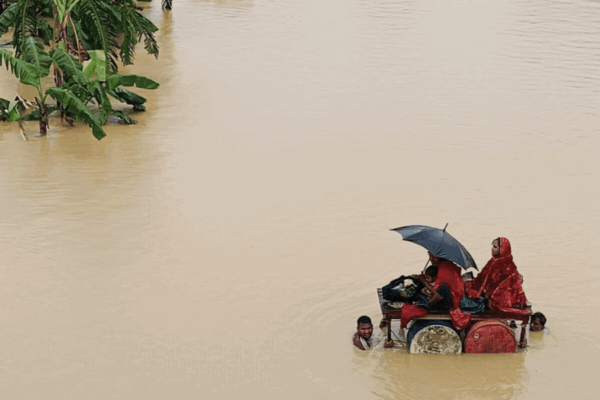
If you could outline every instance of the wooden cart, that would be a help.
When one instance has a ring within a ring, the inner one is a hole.
[[[519,348],[524,348],[527,344],[528,328],[531,316],[531,304],[528,302],[527,309],[530,315],[524,315],[495,311],[486,311],[482,313],[473,314],[471,319],[473,323],[481,321],[498,320],[503,320],[509,323],[514,322],[517,326],[518,331],[517,344]],[[391,302],[383,298],[382,289],[378,287],[377,291],[384,321],[387,321],[388,331],[387,335],[389,340],[391,340],[392,326],[391,322],[395,319],[400,321],[400,308],[390,307]],[[414,319],[417,320],[451,320],[449,312],[445,311],[430,311],[427,315]]]

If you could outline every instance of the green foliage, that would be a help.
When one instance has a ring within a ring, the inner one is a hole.
[[[133,86],[146,89],[154,89],[158,87],[158,83],[148,78],[132,74],[126,75],[113,74],[106,77],[102,75],[104,71],[103,64],[105,59],[100,51],[90,52],[91,62],[82,70],[81,65],[76,62],[75,58],[60,50],[51,51],[51,56],[64,73],[66,80],[62,87],[73,93],[82,103],[86,105],[93,101],[98,105],[98,113],[100,122],[104,124],[110,115],[117,117],[121,122],[131,124],[136,122],[120,111],[113,110],[109,96],[133,106],[135,110],[143,110],[146,99],[121,87],[122,86]]]
[[[8,69],[10,68],[11,72],[25,84],[37,87],[40,87],[40,77],[39,70],[29,63],[23,60],[16,58],[9,52],[5,49],[0,49],[0,66],[2,66],[2,60]]]
[[[5,33],[10,27],[14,27],[12,43],[15,49],[15,55],[18,59],[22,51],[21,43],[27,37],[39,37],[47,44],[51,44],[56,40],[60,41],[65,40],[61,32],[55,39],[51,25],[44,18],[54,18],[54,24],[62,29],[67,29],[66,37],[72,44],[71,49],[78,47],[77,38],[86,50],[100,50],[108,55],[105,74],[118,72],[117,60],[120,59],[125,65],[133,63],[136,45],[143,41],[145,50],[150,54],[158,58],[159,48],[154,34],[158,29],[149,19],[144,16],[134,0],[14,0],[0,16],[0,34]]]
[[[128,64],[133,64],[136,45],[143,41],[146,52],[157,57],[160,50],[153,34],[159,29],[143,15],[135,0],[8,0],[9,4],[0,17],[0,35],[12,28],[12,50],[0,47],[0,66],[4,65],[24,84],[34,86],[39,91],[36,100],[38,108],[22,116],[25,107],[21,101],[12,102],[0,99],[0,119],[15,121],[20,120],[40,120],[40,132],[45,133],[48,123],[48,115],[55,111],[67,112],[69,117],[89,125],[95,137],[101,140],[105,135],[102,125],[112,116],[125,123],[134,124],[134,120],[123,112],[112,108],[110,97],[132,106],[134,110],[143,111],[146,99],[124,88],[131,87],[146,89],[155,89],[160,85],[152,79],[132,74],[118,75],[118,61]],[[43,92],[42,79],[49,76],[53,69],[56,86]],[[57,101],[57,107],[48,106],[45,101],[48,96]],[[84,69],[81,63],[88,55],[91,60]],[[88,108],[94,103],[98,106],[97,111]],[[51,46],[49,51],[45,50],[44,44]]]
[[[11,102],[8,100],[1,98],[0,99],[0,121],[9,121],[13,120],[9,117],[9,109],[11,106]]]
[[[16,101],[10,102],[9,106],[6,111],[7,119],[9,121],[17,121],[21,119],[21,111],[25,110],[25,107],[22,102],[23,101],[17,100]]]
[[[45,92],[55,100],[60,102],[63,107],[68,110],[73,118],[78,121],[88,124],[92,129],[93,135],[99,140],[106,136],[101,124],[95,117],[92,112],[80,99],[76,97],[74,93],[67,89],[59,88],[50,88]]]
[[[49,75],[52,62],[52,60],[46,51],[42,43],[41,43],[32,37],[25,37],[21,44],[23,60],[33,65],[39,72],[39,78],[44,77]]]
[[[113,19],[117,18],[113,10],[109,5],[102,1],[94,0],[84,0],[74,12],[73,12],[77,30],[81,33],[80,38],[86,49],[93,50],[102,50],[107,56],[107,62],[104,67],[105,69],[104,74],[106,75],[111,72],[115,72],[118,70],[116,49],[118,48],[117,37],[119,32],[114,29]]]
[[[52,27],[42,20],[37,20],[36,30],[38,34],[38,35],[42,40],[45,45],[50,45],[50,44],[54,39],[54,35]]]
[[[107,91],[111,96],[119,101],[133,106],[133,109],[137,111],[145,111],[144,103],[146,102],[146,98],[138,95],[126,89],[120,87],[116,87],[115,89]]]
[[[45,52],[43,45],[32,37],[28,37],[22,42],[23,48],[23,59],[14,58],[6,49],[0,49],[0,64],[3,59],[22,83],[37,87],[41,99],[39,103],[41,108],[28,119],[41,119],[43,114],[48,115],[52,111],[45,104],[45,97],[48,95],[61,103],[61,106],[69,112],[71,117],[90,126],[95,137],[99,140],[106,135],[99,122],[88,107],[78,98],[74,92],[67,88],[49,88],[42,94],[41,78],[49,74],[51,64],[54,62],[66,72],[68,72],[69,79],[75,85],[85,84],[89,82],[80,65],[74,62],[74,58],[58,48],[49,54]],[[18,103],[12,107],[12,102],[6,113],[8,120],[13,121],[21,119]]]
[[[137,124],[137,121],[136,121],[125,114],[121,111],[117,110],[111,110],[110,116],[111,115],[112,115],[118,118],[120,122],[124,123],[125,124]]]
[[[39,109],[35,109],[20,118],[21,121],[39,121],[40,119],[40,111]],[[59,108],[57,107],[47,107],[46,111],[47,111],[48,116],[54,112],[59,110]]]
[[[21,111],[25,110],[25,106],[21,100],[10,101],[5,99],[0,98],[0,120],[12,122],[13,121],[17,121],[21,119]]]
[[[14,25],[17,14],[18,15],[20,8],[20,3],[13,3],[5,9],[3,13],[0,16],[0,34],[5,34],[9,27]]]
[[[52,60],[65,75],[76,82],[86,82],[87,78],[82,69],[82,65],[78,63],[76,59],[72,56],[68,54],[62,49],[55,49],[50,51],[49,55]]]
[[[44,46],[33,37],[28,37],[21,40],[22,52],[22,58],[17,58],[11,54],[7,49],[0,49],[0,67],[2,64],[2,60],[15,76],[24,84],[36,87],[41,97],[41,78],[48,76],[50,72],[50,67],[52,60],[44,48]]]
[[[89,79],[95,74],[97,75],[97,79],[102,82],[106,81],[107,69],[107,65],[105,53],[102,51],[94,50],[89,52],[90,57],[91,61],[85,69],[84,72]]]
[[[106,83],[108,90],[112,90],[119,86],[123,86],[130,87],[135,86],[139,88],[146,89],[154,89],[158,88],[159,84],[151,79],[142,76],[134,75],[121,75],[115,74],[110,76],[106,79]]]
[[[40,119],[40,110],[38,109],[36,109],[21,118],[22,121],[39,121]]]
[[[85,48],[89,50],[101,50],[107,55],[105,75],[117,72],[117,62],[119,58],[125,65],[132,64],[135,54],[135,46],[143,39],[145,51],[158,58],[159,48],[154,33],[159,29],[149,20],[143,16],[133,0],[114,0],[109,3],[104,0],[81,0],[80,4],[72,11],[79,37]]]
[[[57,18],[61,23],[72,10],[81,0],[52,0],[53,3],[57,12]]]
[[[23,51],[23,43],[29,37],[35,37],[37,34],[38,20],[40,17],[41,12],[40,10],[45,8],[44,2],[39,0],[18,0],[10,6],[2,15],[8,13],[7,18],[8,24],[14,28],[13,35],[12,44],[15,50],[15,57],[20,58]],[[0,30],[2,26],[2,18],[0,18]]]
[[[0,98],[0,107],[3,113],[7,108],[8,110],[9,104],[10,106],[10,101],[2,98]]]
[[[36,108],[25,114],[22,113],[27,111],[28,107],[18,98],[11,102],[12,101],[0,98],[0,120],[12,122],[17,121],[36,121],[40,120],[40,110]],[[48,107],[47,110],[48,114],[49,114],[59,109],[55,107]]]
[[[2,64],[2,60],[15,76],[24,84],[34,86],[41,92],[41,78],[48,75],[51,61],[48,55],[44,50],[43,45],[30,36],[22,41],[24,53],[23,54],[23,59],[17,58],[5,49],[0,49],[0,67]]]
[[[121,59],[125,65],[133,63],[133,57],[136,44],[143,38],[146,51],[150,54],[157,56],[159,52],[158,45],[153,35],[158,29],[155,25],[141,14],[138,9],[131,0],[121,0],[121,5],[115,8],[119,15],[121,22],[120,31],[122,31],[124,36],[120,49],[120,55]]]

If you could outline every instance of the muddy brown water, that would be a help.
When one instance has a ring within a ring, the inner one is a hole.
[[[26,124],[30,140],[22,141],[17,124],[0,123],[0,236],[2,267],[0,314],[0,390],[6,399],[235,399],[398,399],[421,398],[488,399],[595,398],[600,387],[595,372],[600,356],[598,305],[600,214],[599,168],[600,134],[600,3],[596,1],[281,1],[200,1],[175,2],[172,14],[162,13],[159,2],[144,4],[146,14],[159,26],[160,59],[138,54],[135,66],[123,69],[161,81],[160,89],[141,93],[148,98],[148,112],[135,115],[137,126],[107,125],[108,137],[97,143],[87,128],[63,126],[53,119],[48,138],[36,137],[34,124]],[[388,229],[410,224],[445,226],[468,248],[481,268],[489,258],[492,238],[508,237],[530,301],[548,316],[550,334],[532,334],[527,352],[513,355],[412,356],[398,350],[363,353],[352,349],[349,338],[361,313],[380,319],[375,289],[401,274],[418,272],[426,261],[426,252]],[[0,97],[29,93],[3,68]]]

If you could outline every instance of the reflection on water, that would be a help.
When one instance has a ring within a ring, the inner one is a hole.
[[[2,250],[0,387],[6,398],[165,398],[325,398],[594,398],[599,388],[593,373],[600,350],[597,337],[598,323],[586,310],[600,305],[593,283],[600,277],[594,263],[600,227],[597,191],[600,62],[599,3],[464,2],[364,1],[255,2],[231,0],[176,3],[172,12],[163,12],[158,1],[143,6],[159,29],[160,60],[138,52],[135,65],[123,68],[161,82],[159,90],[138,92],[148,99],[146,112],[133,115],[138,125],[107,125],[107,137],[98,143],[84,126],[67,127],[54,120],[48,137],[22,141],[16,124],[0,124],[0,242]],[[513,355],[412,356],[401,351],[358,352],[347,342],[359,315],[381,318],[375,290],[398,276],[422,270],[427,254],[388,229],[411,224],[446,225],[482,266],[489,258],[489,242],[500,235],[510,239],[528,299],[547,316],[551,335],[531,334],[529,351]],[[0,82],[0,98],[25,90],[4,72]]]
[[[373,370],[373,381],[381,381],[375,390],[376,394],[385,398],[409,399],[413,398],[434,399],[448,393],[453,398],[470,399],[493,398],[513,398],[522,393],[528,382],[528,374],[524,367],[525,353],[486,356],[484,355],[438,356],[424,355],[413,355],[397,352],[385,352],[378,358],[377,365]]]

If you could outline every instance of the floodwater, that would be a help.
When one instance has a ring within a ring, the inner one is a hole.
[[[158,91],[138,91],[148,98],[147,113],[135,113],[136,126],[107,125],[108,137],[98,143],[86,127],[67,127],[54,118],[48,137],[37,137],[35,123],[27,123],[28,142],[22,139],[17,124],[0,123],[0,317],[0,391],[5,399],[276,399],[483,399],[596,398],[600,385],[596,375],[600,350],[598,242],[600,238],[600,1],[506,1],[250,0],[176,1],[172,13],[163,12],[156,0],[142,5],[159,28],[160,59],[138,53],[136,65],[122,71],[145,75],[162,83]],[[389,229],[416,223],[441,227],[448,223],[448,230],[468,248],[481,268],[489,260],[491,239],[508,236],[530,302],[547,316],[550,334],[532,334],[527,352],[513,355],[447,356],[408,355],[402,350],[355,351],[349,341],[359,315],[367,314],[380,321],[376,289],[397,276],[422,270],[427,253]],[[0,98],[30,93],[2,68]]]

